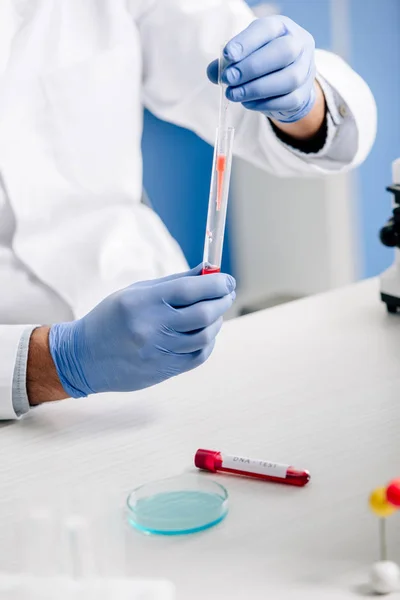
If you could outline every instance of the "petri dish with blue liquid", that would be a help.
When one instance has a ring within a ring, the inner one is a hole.
[[[147,484],[137,488],[131,492],[127,499],[128,521],[134,528],[146,534],[170,536],[197,533],[215,526],[225,519],[228,512],[228,492],[223,486],[205,477],[188,475],[184,475]]]

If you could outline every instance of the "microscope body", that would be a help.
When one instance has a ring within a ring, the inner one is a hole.
[[[380,284],[381,300],[386,304],[388,312],[392,313],[396,313],[400,311],[400,158],[394,161],[392,168],[393,176],[393,184],[386,189],[393,194],[393,215],[381,230],[380,235],[381,242],[386,246],[395,248],[395,260],[393,265],[383,272],[380,278]]]

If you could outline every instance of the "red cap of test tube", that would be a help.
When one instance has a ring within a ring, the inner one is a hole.
[[[216,472],[217,468],[221,465],[222,461],[221,452],[217,451],[202,449],[196,451],[194,462],[196,467],[200,469],[209,471]]]

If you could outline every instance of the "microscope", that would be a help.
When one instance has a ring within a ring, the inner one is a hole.
[[[400,158],[394,161],[392,166],[393,180],[393,184],[385,188],[393,194],[393,215],[380,231],[380,240],[385,246],[396,248],[395,253],[395,263],[383,273],[380,278],[380,285],[381,299],[386,305],[389,313],[397,313],[400,309]]]

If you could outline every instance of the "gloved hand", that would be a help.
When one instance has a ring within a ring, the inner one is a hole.
[[[49,335],[50,351],[63,387],[71,397],[83,397],[93,393],[112,391],[131,391],[149,387],[200,365],[209,357],[222,324],[222,316],[231,306],[235,297],[235,280],[228,275],[218,274],[200,276],[198,268],[191,271],[162,279],[137,283],[106,298],[87,315],[79,320],[52,326]]]
[[[228,85],[227,96],[230,101],[242,103],[245,108],[263,113],[267,116],[281,122],[289,123],[298,121],[307,115],[313,107],[316,99],[315,82],[315,44],[312,35],[285,16],[272,16],[254,21],[242,32],[228,42],[224,50],[224,56],[227,62],[222,79]],[[218,60],[211,62],[208,68],[208,77],[214,83],[218,83]]]

